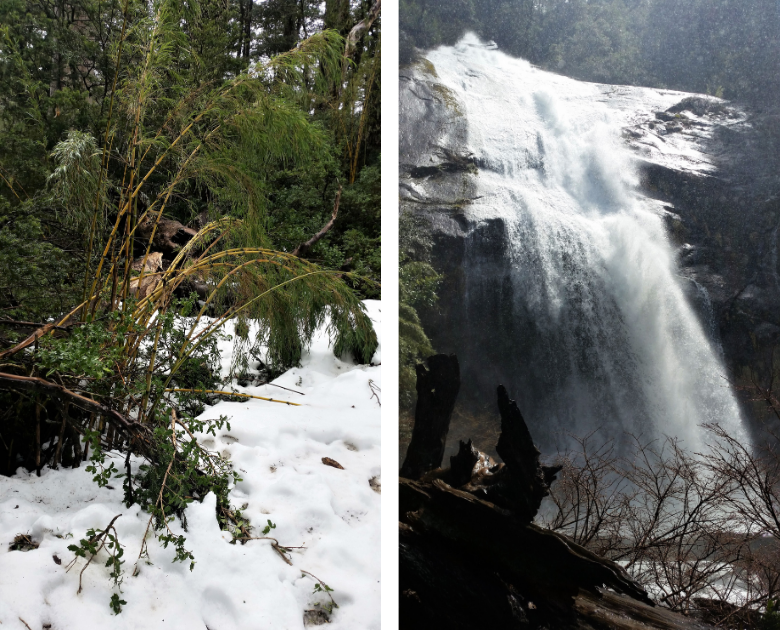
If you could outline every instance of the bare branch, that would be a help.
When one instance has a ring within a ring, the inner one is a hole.
[[[316,244],[332,227],[337,217],[342,189],[340,185],[335,198],[333,213],[331,218],[325,226],[309,240],[298,245],[293,251],[291,255],[297,257],[305,257],[305,256],[314,244]]]

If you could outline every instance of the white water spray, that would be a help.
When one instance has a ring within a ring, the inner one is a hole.
[[[724,376],[725,371],[686,298],[676,275],[675,257],[661,219],[637,191],[638,179],[630,154],[622,140],[620,116],[604,102],[604,86],[580,82],[536,69],[525,61],[512,58],[468,36],[457,45],[428,53],[441,83],[453,92],[468,123],[468,147],[479,167],[477,199],[467,209],[471,220],[501,218],[510,244],[499,282],[494,262],[486,265],[473,244],[465,266],[468,303],[496,303],[486,292],[501,290],[502,307],[517,321],[515,337],[507,342],[518,347],[517,360],[521,383],[505,383],[518,400],[535,436],[545,445],[561,444],[564,432],[585,435],[595,430],[618,439],[627,433],[649,437],[665,434],[680,438],[688,448],[699,448],[702,438],[701,423],[718,422],[736,435],[742,433],[739,408]],[[480,326],[479,318],[472,316],[471,326]]]

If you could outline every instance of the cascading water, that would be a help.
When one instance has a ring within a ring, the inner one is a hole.
[[[627,434],[655,437],[663,434],[679,437],[689,449],[701,445],[703,423],[716,422],[741,434],[740,412],[713,347],[686,298],[676,273],[675,256],[658,213],[637,191],[638,179],[630,154],[620,136],[621,122],[616,111],[604,102],[604,86],[579,82],[534,68],[526,61],[512,58],[468,36],[456,46],[441,48],[426,55],[436,69],[437,81],[450,90],[467,122],[467,148],[478,168],[476,198],[466,210],[473,225],[499,218],[507,245],[499,265],[485,243],[467,238],[464,276],[466,336],[484,326],[485,313],[502,323],[494,333],[504,335],[505,357],[471,368],[480,371],[492,385],[503,381],[518,401],[535,437],[546,448],[566,446],[565,434],[586,435],[594,431],[618,441]]]

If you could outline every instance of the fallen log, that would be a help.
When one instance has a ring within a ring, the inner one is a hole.
[[[415,430],[420,436],[418,444],[434,445],[427,458],[417,454],[412,466],[407,457],[399,484],[400,624],[401,630],[437,628],[472,630],[476,627],[548,630],[704,630],[712,627],[653,604],[646,591],[619,565],[595,554],[561,535],[531,523],[559,468],[541,466],[540,456],[520,411],[503,386],[498,388],[498,406],[501,417],[501,433],[496,450],[504,461],[496,464],[470,442],[461,442],[459,452],[451,458],[448,470],[439,467],[455,397],[434,397],[432,390],[422,404],[426,413],[416,414]],[[442,365],[458,366],[454,355],[436,369],[437,360],[417,372],[425,389],[431,387],[433,375],[443,376]],[[404,473],[418,475],[405,478]]]

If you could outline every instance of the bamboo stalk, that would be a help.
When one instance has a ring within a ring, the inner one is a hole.
[[[279,400],[271,398],[234,392],[230,392],[221,390],[199,389],[173,388],[163,390],[168,393],[182,392],[180,393],[192,393],[215,394],[263,400],[265,401],[285,404],[293,406],[301,406],[301,404],[283,400]]]
[[[35,407],[36,425],[36,432],[35,436],[36,444],[35,454],[36,468],[36,475],[40,478],[41,460],[41,429],[40,406],[36,399]]]
[[[107,170],[108,158],[110,151],[109,137],[113,112],[113,107],[121,60],[122,50],[126,35],[129,0],[125,0],[123,11],[123,23],[117,53],[115,75],[113,80],[104,140],[103,150],[101,160],[101,169],[99,174],[95,205],[95,210],[90,230],[90,237],[86,260],[86,265],[83,295],[83,302],[87,299],[87,290],[89,274],[89,268],[97,225],[97,219],[100,208],[100,193],[104,175]]]
[[[146,418],[146,406],[147,406],[151,389],[151,384],[154,368],[159,340],[162,329],[162,322],[160,318],[158,318],[153,346],[147,370],[146,381],[146,386],[142,400],[142,403],[139,412],[139,421],[144,422]]]

